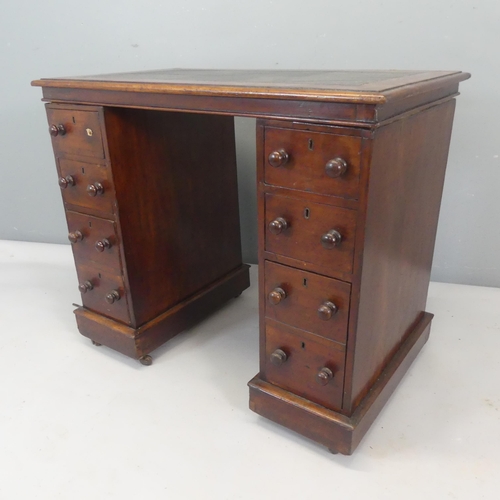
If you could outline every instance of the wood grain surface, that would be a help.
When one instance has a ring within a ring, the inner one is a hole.
[[[445,80],[458,82],[469,78],[470,74],[454,71],[399,71],[395,70],[363,71],[257,70],[217,70],[167,69],[129,73],[35,80],[31,85],[46,87],[111,90],[202,95],[220,95],[245,97],[296,98],[345,102],[383,103],[390,97],[407,88],[409,93],[414,84],[424,85],[429,88],[442,85]]]

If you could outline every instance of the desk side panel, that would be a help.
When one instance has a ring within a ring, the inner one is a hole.
[[[421,318],[425,309],[440,206],[455,106],[454,99],[421,112],[394,122],[375,131],[369,181],[359,305],[356,330],[349,333],[348,358],[352,364],[352,387],[346,396],[343,409],[349,414],[367,393],[392,357]]]
[[[132,300],[137,326],[145,323],[241,265],[241,252],[233,117],[191,114],[146,110],[105,108],[105,119],[109,152],[112,164],[123,244]]]

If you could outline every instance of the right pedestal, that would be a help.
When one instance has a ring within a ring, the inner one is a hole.
[[[257,133],[259,193],[260,372],[250,383],[250,409],[341,453],[351,454],[428,338],[432,316],[425,309],[436,232],[455,104],[451,96],[369,128],[259,120]]]

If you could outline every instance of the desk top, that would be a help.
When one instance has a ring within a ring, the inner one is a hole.
[[[43,100],[55,103],[85,104],[221,114],[262,118],[272,118],[357,125],[367,128],[408,111],[414,110],[457,95],[459,82],[469,78],[470,74],[462,72],[438,71],[322,71],[300,70],[214,70],[170,69],[162,70],[78,77],[44,79],[33,81],[31,85],[43,87]]]
[[[394,97],[401,98],[424,90],[459,82],[470,77],[469,73],[448,71],[402,71],[390,70],[372,71],[254,70],[217,70],[170,69],[77,77],[43,79],[33,81],[31,85],[64,89],[78,89],[197,95],[204,96],[253,97],[279,99],[293,99],[374,104],[382,104]]]

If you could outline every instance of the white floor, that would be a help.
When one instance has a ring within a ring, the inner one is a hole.
[[[258,372],[258,317],[255,265],[252,288],[192,330],[183,333],[153,353],[154,363],[148,368],[105,347],[95,347],[77,332],[71,304],[80,300],[69,246],[0,241],[0,382],[0,499],[220,499],[398,499],[499,499],[500,484],[500,289],[431,283],[428,310],[435,314],[430,340],[353,456],[332,455],[325,449],[250,412],[246,382]]]

